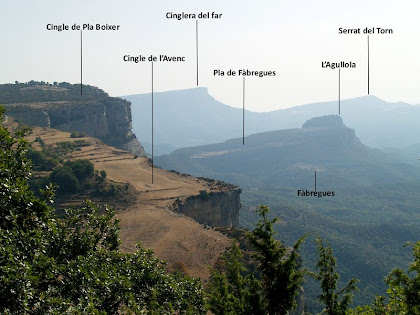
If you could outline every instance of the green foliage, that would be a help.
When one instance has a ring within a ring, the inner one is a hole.
[[[57,142],[56,145],[56,151],[60,154],[62,155],[67,153],[70,152],[74,151],[74,147],[73,142],[67,141],[63,141],[65,142]]]
[[[220,273],[216,270],[212,270],[208,291],[209,291],[209,296],[208,301],[211,312],[217,315],[222,314],[228,314],[234,311],[233,307],[234,301],[231,301],[235,298],[229,292],[229,285],[225,275]]]
[[[37,136],[35,140],[35,142],[38,142],[41,146],[42,147],[46,146],[45,145],[45,143],[43,139],[39,136]]]
[[[50,180],[59,186],[59,191],[63,193],[73,193],[78,191],[81,187],[87,185],[86,180],[93,177],[94,173],[94,165],[90,161],[86,160],[77,160],[73,161],[65,161],[64,166],[56,167],[50,175]]]
[[[372,306],[358,306],[357,308],[348,310],[345,315],[381,315],[400,314],[402,313],[396,312],[390,312],[390,309],[388,305],[386,305],[385,301],[385,297],[381,296],[376,296],[374,302]]]
[[[60,163],[60,161],[64,155],[80,147],[89,145],[89,143],[82,139],[80,140],[76,140],[72,142],[68,141],[62,142],[58,142],[55,147],[51,146],[46,146],[43,140],[39,137],[35,138],[35,142],[39,142],[41,145],[42,151],[35,150],[30,147],[29,146],[28,157],[33,163],[33,169],[40,171],[50,171]]]
[[[277,220],[277,218],[270,220],[266,217],[270,209],[266,206],[260,205],[257,210],[260,219],[254,229],[248,236],[249,241],[255,250],[255,258],[258,262],[258,268],[261,274],[265,300],[267,304],[267,312],[270,314],[287,314],[288,311],[296,306],[295,298],[297,297],[299,289],[303,282],[303,272],[300,268],[300,260],[299,249],[305,238],[301,238],[294,244],[293,248],[287,248],[275,239],[275,234],[273,225]]]
[[[79,132],[75,131],[71,133],[70,137],[73,138],[82,138],[86,137],[86,133],[84,132]]]
[[[257,280],[253,274],[245,267],[243,260],[243,256],[237,244],[235,242],[232,247],[223,257],[224,266],[225,271],[223,273],[215,269],[211,270],[211,276],[208,288],[208,301],[210,310],[215,314],[265,314],[265,306],[263,301],[261,281]]]
[[[74,161],[67,161],[64,163],[64,167],[70,167],[72,170],[77,179],[82,182],[88,178],[92,177],[94,174],[94,165],[88,160],[76,160]]]
[[[166,273],[164,266],[153,255],[151,251],[138,247],[136,253],[128,254],[119,251],[119,225],[111,208],[100,209],[89,201],[80,209],[67,209],[62,220],[56,217],[54,208],[50,206],[54,198],[54,190],[52,186],[43,191],[43,198],[37,198],[28,186],[31,164],[27,157],[27,144],[21,131],[16,134],[15,140],[6,129],[0,127],[0,314],[115,314],[119,313],[180,314],[205,314],[204,301],[204,293],[198,280]]]
[[[59,160],[57,158],[51,157],[46,154],[45,150],[39,151],[29,148],[28,153],[28,157],[33,163],[33,168],[34,170],[45,171],[49,171],[51,170],[59,164]]]
[[[378,151],[374,152],[357,142],[342,144],[354,136],[337,139],[346,132],[343,128],[334,135],[329,131],[322,136],[316,133],[301,133],[296,130],[287,130],[257,134],[251,137],[245,149],[238,140],[200,147],[187,147],[155,159],[155,163],[166,169],[172,169],[195,176],[212,177],[240,185],[243,190],[241,198],[240,226],[252,229],[258,218],[251,209],[262,203],[270,206],[272,213],[282,218],[287,223],[275,226],[285,244],[292,246],[295,240],[304,234],[317,235],[329,240],[340,263],[338,270],[341,276],[339,283],[340,288],[355,275],[361,280],[360,291],[355,293],[355,302],[361,304],[371,303],[375,294],[385,295],[386,286],[383,280],[392,268],[405,266],[410,259],[410,252],[402,247],[405,242],[418,240],[420,233],[419,191],[420,187],[418,168],[392,162]],[[323,165],[323,171],[318,173],[318,189],[325,191],[335,190],[335,196],[331,198],[297,197],[297,189],[308,188],[308,181],[313,175],[313,169]],[[320,310],[316,297],[320,292],[315,280],[310,279],[305,287],[305,299],[311,311]],[[316,263],[316,245],[304,244],[301,253],[307,268]],[[222,152],[226,154],[209,155],[204,159],[190,159],[195,155],[205,156],[212,152]]]
[[[63,82],[52,84],[42,81],[28,81],[30,82],[23,83],[15,82],[15,84],[0,84],[0,95],[2,95],[2,104],[16,103],[37,102],[68,101],[74,101],[83,100],[85,101],[108,98],[108,94],[96,87],[88,85],[83,85],[83,95],[80,95],[80,84],[72,84]]]
[[[83,147],[85,146],[89,146],[89,143],[85,141],[87,140],[81,139],[80,140],[70,141],[57,142],[55,150],[58,154],[63,155],[68,154],[66,153],[72,152],[77,148]]]
[[[100,177],[105,180],[107,178],[107,174],[106,171],[102,170],[100,172]]]
[[[50,178],[53,183],[57,184],[61,192],[65,193],[69,192],[73,193],[78,191],[80,186],[79,180],[78,179],[75,175],[72,168],[68,166],[62,166],[64,167],[59,167],[54,169],[51,174]]]
[[[73,142],[73,146],[76,148],[81,147],[88,146],[90,145],[89,142],[85,141],[87,140],[79,139],[81,140],[76,140]]]
[[[37,191],[44,188],[51,182],[58,185],[57,195],[82,192],[95,197],[113,197],[118,196],[122,197],[127,196],[130,192],[127,184],[123,185],[106,181],[107,175],[105,171],[98,172],[94,170],[94,165],[88,160],[76,160],[74,161],[66,161],[63,166],[58,166],[53,169],[50,175],[45,177],[31,178],[29,182],[32,190]],[[36,151],[29,149],[28,157],[34,157],[33,164],[35,170],[48,170],[53,165],[57,165],[59,161],[47,157],[45,152],[50,153],[52,152],[47,150],[40,151]]]
[[[398,268],[393,270],[386,279],[389,288],[387,292],[390,296],[390,305],[398,310],[400,314],[420,314],[420,241],[415,242],[417,243],[412,244],[413,248],[413,255],[414,261],[411,263],[407,273]]]
[[[296,306],[296,298],[303,281],[303,272],[300,268],[299,254],[298,250],[304,239],[300,238],[293,248],[287,248],[274,238],[275,236],[273,225],[277,219],[270,220],[266,217],[270,209],[266,206],[261,206],[257,209],[260,219],[253,231],[246,235],[254,250],[254,258],[257,262],[257,270],[255,274],[245,267],[242,254],[236,243],[232,248],[223,258],[226,271],[222,273],[213,269],[209,286],[209,302],[211,311],[216,314],[285,314]]]
[[[209,200],[210,197],[208,192],[205,190],[200,190],[199,192],[201,200],[205,200],[203,201]]]
[[[385,279],[388,286],[387,295],[388,293],[388,301],[386,304],[384,296],[377,296],[372,306],[367,305],[362,307],[358,306],[356,309],[350,310],[345,314],[352,315],[403,315],[415,315],[420,314],[420,240],[415,243],[412,243],[414,260],[410,265],[407,273],[398,268],[394,269]]]
[[[258,204],[265,203],[270,205],[270,212],[279,217],[288,224],[278,224],[274,226],[276,231],[281,234],[281,240],[287,245],[291,246],[297,238],[306,233],[310,235],[318,235],[322,238],[328,240],[339,262],[337,272],[341,275],[337,286],[342,287],[352,278],[357,277],[361,281],[358,285],[360,291],[354,293],[354,305],[361,305],[370,304],[376,295],[386,295],[387,286],[383,280],[394,267],[404,268],[411,260],[411,252],[409,248],[402,246],[408,241],[416,242],[419,238],[420,232],[420,214],[418,207],[420,200],[420,194],[416,193],[420,188],[420,182],[408,184],[384,185],[367,188],[337,189],[335,200],[320,198],[305,198],[301,199],[296,197],[296,189],[284,187],[264,187],[258,190],[245,190],[241,197],[242,209],[240,215],[240,225],[251,229],[258,218],[253,211],[246,210]],[[320,312],[323,306],[318,302],[317,297],[320,293],[319,284],[313,279],[309,277],[305,285],[305,302],[312,313]],[[315,242],[306,242],[301,251],[304,267],[311,268],[317,264],[316,246]]]
[[[350,304],[353,296],[351,292],[357,290],[356,284],[359,280],[355,279],[351,279],[343,289],[337,291],[339,275],[336,271],[336,259],[333,254],[332,249],[328,244],[324,245],[326,242],[319,238],[316,240],[318,248],[318,262],[317,264],[318,274],[311,274],[320,282],[322,293],[319,297],[319,299],[325,306],[325,313],[331,315],[344,315]]]

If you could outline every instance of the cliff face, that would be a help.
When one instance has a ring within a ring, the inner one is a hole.
[[[131,103],[120,98],[112,98],[106,95],[88,95],[85,99],[80,96],[78,100],[72,99],[65,95],[62,96],[63,100],[57,101],[58,97],[55,92],[51,92],[47,89],[45,94],[51,93],[51,98],[55,101],[49,101],[47,96],[39,102],[28,102],[24,100],[25,95],[21,96],[23,102],[10,103],[4,105],[7,111],[6,114],[30,125],[55,128],[63,131],[74,132],[72,131],[83,132],[90,136],[98,138],[108,144],[131,152],[141,156],[145,155],[144,149],[131,130],[132,126],[131,121]],[[18,100],[19,96],[14,99]],[[18,91],[22,92],[22,88]]]
[[[120,227],[121,249],[125,252],[135,252],[138,241],[145,247],[153,249],[156,256],[168,263],[168,267],[173,270],[182,263],[189,275],[206,279],[210,276],[208,266],[214,266],[219,258],[231,244],[229,238],[215,229],[210,229],[198,223],[193,219],[183,215],[169,211],[162,211],[170,208],[174,209],[173,205],[180,199],[184,200],[190,196],[199,195],[201,191],[217,192],[228,191],[236,186],[221,183],[215,180],[203,179],[155,168],[154,173],[156,177],[155,183],[151,186],[151,167],[150,160],[144,156],[134,159],[132,154],[107,145],[90,137],[85,137],[87,145],[79,148],[81,149],[68,152],[62,159],[72,161],[80,159],[87,159],[93,164],[96,170],[106,171],[107,179],[124,189],[118,192],[118,197],[109,195],[108,197],[87,194],[86,189],[74,195],[69,195],[62,197],[60,207],[64,204],[79,206],[82,199],[93,199],[98,204],[109,203],[114,204],[118,210],[116,216],[121,220]],[[32,132],[27,138],[35,150],[42,150],[41,146],[36,140],[38,136],[42,138],[47,146],[55,147],[58,142],[69,141],[69,133],[50,128],[33,127]],[[11,119],[6,122],[11,126],[18,125]]]
[[[177,202],[177,211],[194,219],[200,223],[212,226],[234,227],[238,227],[239,221],[239,211],[241,207],[240,198],[241,189],[237,188],[227,190],[207,193],[206,191],[202,191],[200,195],[187,198],[184,202]]]

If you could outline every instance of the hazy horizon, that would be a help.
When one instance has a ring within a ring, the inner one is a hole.
[[[338,28],[352,28],[379,27],[393,30],[393,34],[370,34],[370,93],[390,102],[400,101],[420,105],[420,96],[417,92],[417,74],[420,68],[420,44],[416,40],[420,22],[417,18],[420,2],[413,0],[397,3],[393,1],[342,1],[324,0],[315,2],[307,0],[297,2],[269,0],[257,3],[252,1],[228,2],[219,0],[198,2],[190,0],[149,2],[136,0],[114,1],[84,1],[60,2],[49,0],[38,2],[26,0],[4,0],[2,4],[3,17],[0,21],[0,36],[4,47],[0,64],[0,83],[36,80],[80,83],[80,31],[48,31],[46,25],[95,23],[119,25],[119,31],[83,31],[83,83],[97,86],[114,96],[151,92],[151,63],[123,62],[123,56],[153,55],[186,56],[183,63],[154,63],[154,91],[160,91],[184,89],[196,87],[196,64],[195,19],[181,20],[165,18],[167,13],[184,13],[214,12],[223,14],[219,20],[199,20],[199,86],[206,86],[214,97],[224,103],[236,107],[242,107],[242,77],[213,76],[213,70],[244,69],[263,71],[276,71],[276,77],[246,77],[246,107],[253,111],[262,112],[309,103],[338,100],[338,70],[321,68],[321,62],[354,61],[357,68],[341,70],[341,98],[346,99],[367,95],[367,35],[339,35]]]
[[[328,100],[324,101],[320,101],[307,103],[303,104],[299,104],[288,106],[281,108],[275,108],[264,110],[258,111],[246,108],[246,110],[255,113],[264,113],[281,110],[286,110],[292,108],[301,106],[314,105],[322,103],[331,103],[338,102],[338,100]],[[236,106],[229,104],[225,103],[219,99],[209,91],[208,87],[201,86],[203,87],[196,87],[173,90],[169,90],[161,91],[154,92],[154,94],[174,92],[184,91],[198,89],[206,89],[209,96],[213,98],[217,101],[224,104],[224,105],[236,108],[242,108],[242,106]],[[400,101],[389,101],[383,98],[371,94],[367,95],[345,98],[347,99],[341,99],[341,102],[343,102],[370,97],[379,99],[385,102],[394,104],[399,103],[412,106],[419,106],[420,104],[414,104],[406,102]],[[120,97],[122,98],[130,96],[142,95],[147,94],[151,94],[151,92],[144,93],[140,93],[123,95],[115,95],[115,97]]]

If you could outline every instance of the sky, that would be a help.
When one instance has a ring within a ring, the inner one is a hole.
[[[367,95],[368,54],[366,34],[339,34],[339,28],[377,28],[392,29],[394,34],[374,34],[369,36],[370,48],[370,94],[388,101],[400,101],[420,105],[419,81],[420,57],[420,1],[416,0],[345,0],[263,0],[259,1],[237,0],[163,0],[148,1],[140,0],[75,0],[71,1],[41,0],[0,0],[1,15],[0,24],[1,55],[0,62],[0,83],[39,81],[80,83],[80,31],[47,31],[47,24],[101,24],[120,25],[119,31],[83,31],[83,83],[97,86],[113,96],[150,93],[152,88],[151,63],[147,61],[138,63],[123,61],[124,55],[138,56],[163,55],[185,57],[185,62],[175,63],[154,62],[154,92],[196,88],[196,19],[179,20],[166,18],[167,13],[187,13],[214,12],[222,15],[220,19],[198,19],[199,86],[208,88],[209,93],[219,101],[240,108],[243,103],[243,77],[213,76],[214,70],[231,70],[276,71],[275,77],[246,77],[245,92],[246,109],[262,112],[304,104],[338,99],[338,70],[321,68],[322,61],[351,61],[356,63],[356,68],[340,70],[341,98],[346,99]]]

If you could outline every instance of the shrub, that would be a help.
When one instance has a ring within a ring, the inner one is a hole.
[[[210,197],[208,192],[205,190],[201,190],[199,191],[200,195],[199,195],[201,200],[209,200]]]
[[[73,172],[72,168],[68,166],[62,166],[64,167],[59,167],[54,169],[50,176],[51,181],[55,183],[59,186],[59,190],[64,193],[69,192],[76,192],[79,188],[80,184],[78,179]]]
[[[100,174],[101,178],[106,179],[107,175],[106,171],[102,170],[101,169]]]
[[[35,140],[35,142],[38,142],[41,146],[41,147],[45,146],[45,142],[43,140],[40,136],[37,136]]]
[[[81,182],[85,181],[88,178],[92,177],[94,174],[94,165],[88,160],[76,160],[74,161],[68,161],[63,165],[70,167],[72,170],[77,179]]]
[[[82,138],[86,136],[86,133],[85,132],[81,132],[73,131],[70,136],[72,138]]]
[[[28,158],[32,161],[34,170],[45,171],[50,171],[55,167],[58,165],[58,160],[47,156],[44,151],[37,151],[29,148],[28,153]]]

